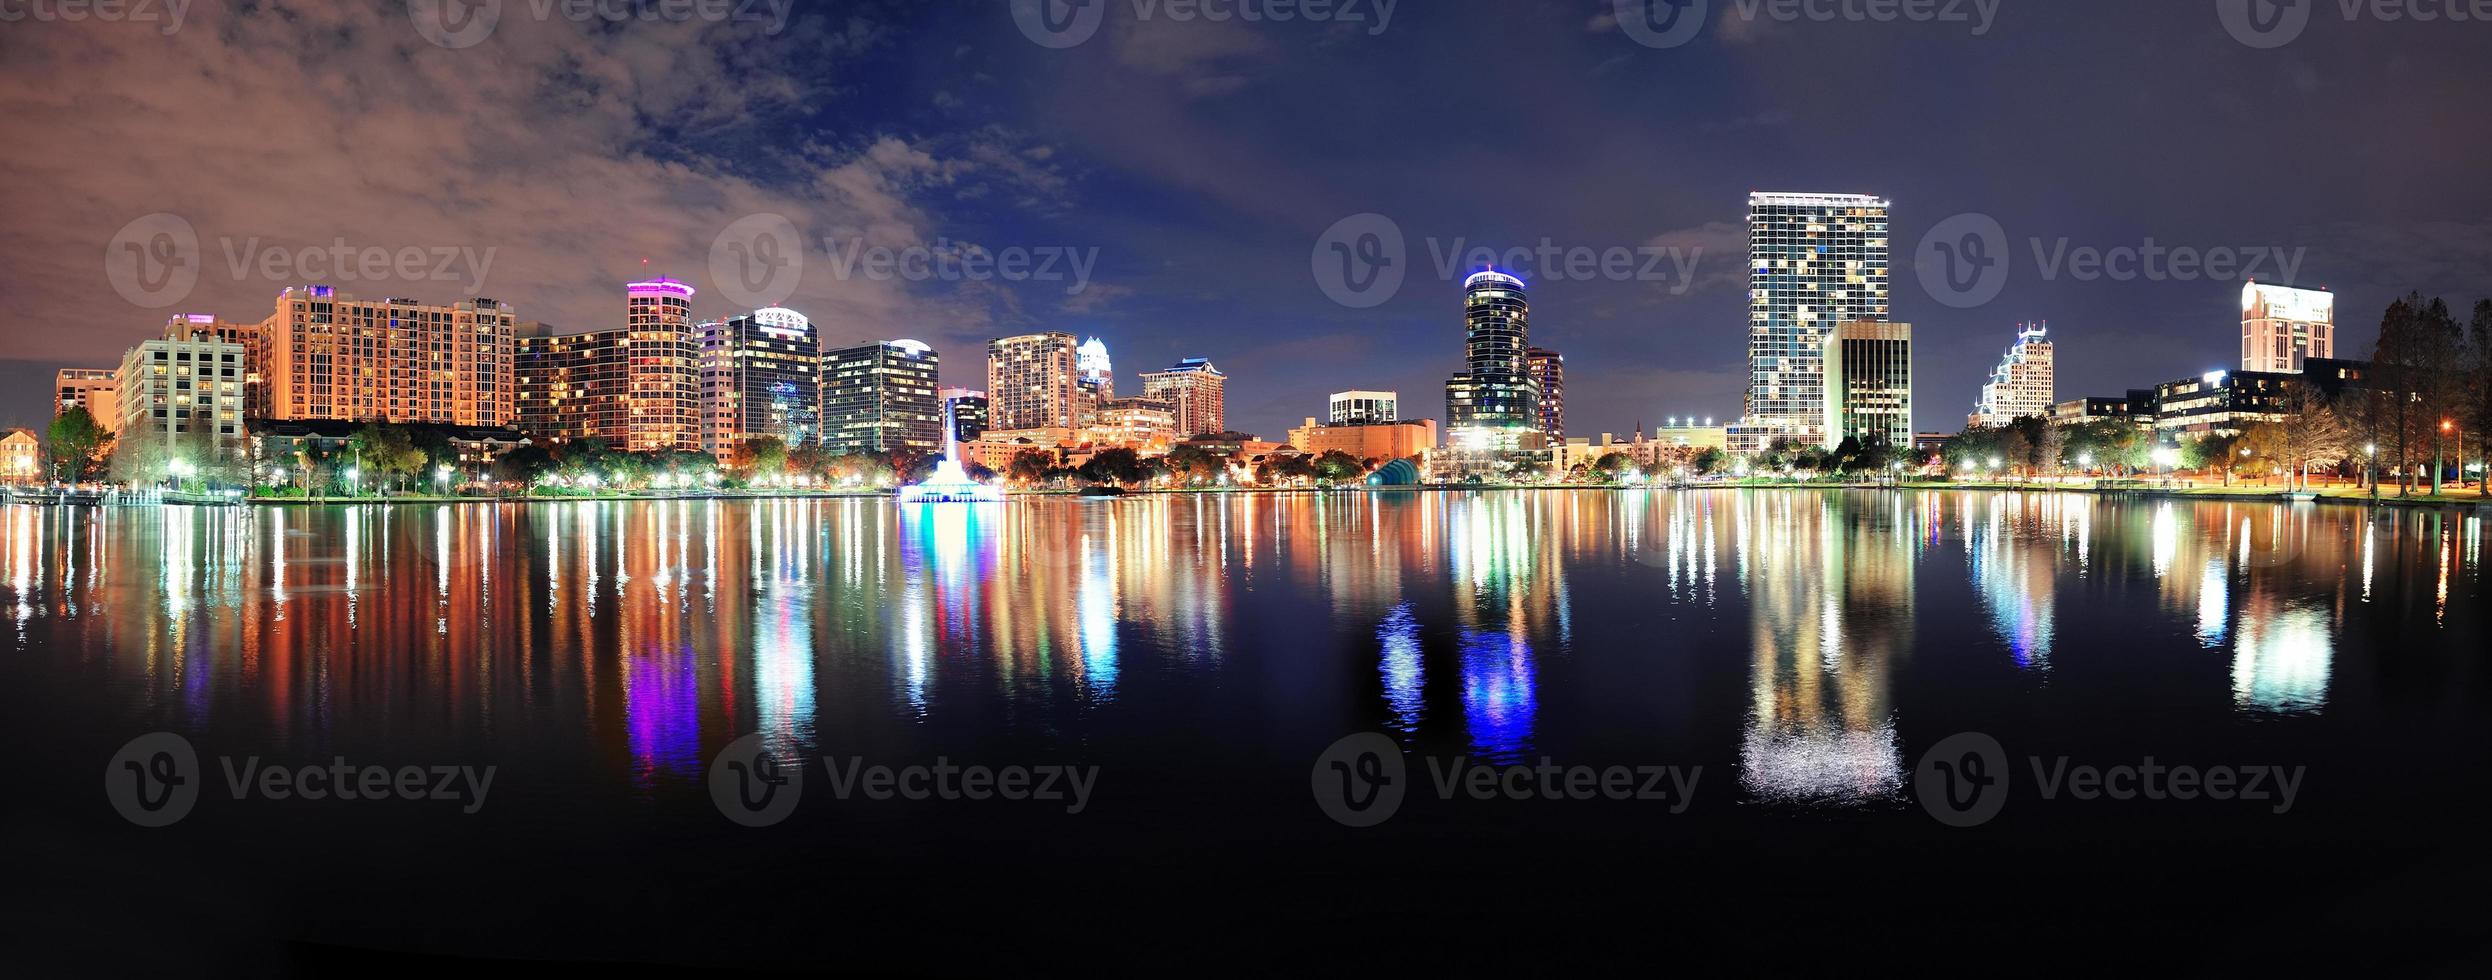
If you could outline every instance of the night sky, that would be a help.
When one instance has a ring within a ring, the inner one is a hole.
[[[1339,388],[1399,388],[1409,415],[1442,418],[1442,379],[1462,366],[1459,279],[1478,265],[1438,258],[1453,247],[1669,248],[1696,258],[1690,278],[1576,280],[1533,269],[1533,342],[1567,353],[1570,435],[1620,432],[1673,415],[1734,416],[1745,371],[1745,199],[1752,190],[1874,193],[1894,200],[1893,318],[1917,325],[1919,428],[1955,431],[2018,320],[2048,320],[2059,347],[2059,397],[2101,394],[2238,364],[2238,277],[2112,281],[2041,268],[2035,251],[2164,247],[2284,253],[2297,284],[2337,290],[2343,352],[2367,351],[2382,307],[2410,289],[2469,305],[2492,292],[2492,22],[2393,21],[2311,0],[2298,38],[2261,48],[2228,33],[2220,0],[1996,1],[1988,19],[1968,0],[1960,22],[1785,21],[1713,0],[1701,31],[1676,48],[1647,46],[1619,27],[1611,0],[1401,0],[1379,33],[1375,0],[1357,0],[1361,23],[1179,21],[1164,0],[1108,0],[1097,35],[1062,50],[1032,42],[1003,0],[796,4],[788,20],[582,22],[506,0],[490,35],[465,48],[434,44],[400,3],[289,10],[196,0],[180,22],[0,23],[1,212],[1,424],[41,425],[54,367],[110,365],[177,311],[264,318],[300,245],[491,251],[376,282],[321,276],[349,293],[444,302],[481,293],[564,329],[617,325],[624,280],[667,273],[702,287],[698,316],[739,312],[712,280],[713,248],[746,215],[785,214],[810,242],[789,305],[814,317],[826,344],[910,337],[936,346],[949,384],[981,385],[987,338],[1046,329],[1105,338],[1123,383],[1184,356],[1210,356],[1228,375],[1231,426],[1276,437]],[[1090,282],[899,281],[841,274],[823,241],[1097,250]],[[1312,269],[1320,237],[1346,216],[1385,214],[1406,238],[1405,282],[1387,303],[1357,310],[1328,299]],[[2014,263],[1997,298],[1961,309],[1932,297],[1914,266],[1924,233],[1966,211],[1996,219]],[[196,283],[176,296],[115,288],[109,258],[135,219],[163,211],[196,232]],[[2261,280],[2288,279],[2271,256]]]

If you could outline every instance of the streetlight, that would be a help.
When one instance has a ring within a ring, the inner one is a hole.
[[[453,473],[453,468],[445,463],[436,467],[435,475],[442,492],[446,495],[448,490],[448,483]]]
[[[345,473],[346,478],[349,483],[350,496],[359,495],[359,483],[361,472],[359,467],[349,467]]]

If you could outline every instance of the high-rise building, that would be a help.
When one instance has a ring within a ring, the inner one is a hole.
[[[1828,336],[1824,353],[1826,419],[1825,446],[1831,450],[1849,438],[1863,446],[1878,445],[1901,450],[1910,447],[1912,435],[1912,386],[1911,325],[1902,323],[1860,322],[1839,325]]]
[[[1174,409],[1179,438],[1183,439],[1226,432],[1225,399],[1225,376],[1206,358],[1191,357],[1182,359],[1164,371],[1142,375],[1145,397],[1168,402]]]
[[[945,409],[952,420],[956,441],[971,442],[981,437],[988,428],[989,414],[989,399],[984,391],[964,388],[944,388],[939,393]]]
[[[137,447],[142,440],[161,440],[162,449],[196,464],[218,459],[238,460],[245,456],[244,381],[248,371],[246,346],[220,336],[210,324],[200,324],[196,329],[178,319],[164,338],[148,340],[127,352],[115,378],[118,421],[113,427],[121,447]]]
[[[498,426],[515,423],[515,323],[510,306],[485,297],[439,306],[401,298],[361,300],[325,285],[289,287],[279,294],[273,313],[254,328],[241,325],[222,333],[249,348],[255,381],[246,381],[250,414],[274,420],[324,420]]]
[[[686,284],[663,277],[627,285],[630,370],[626,374],[629,403],[629,449],[636,452],[699,449],[700,441],[699,341],[693,330],[690,306],[695,290]]]
[[[540,324],[517,332],[514,415],[524,432],[564,441],[595,438],[630,453],[697,449],[701,447],[699,349],[688,314],[693,287],[664,278],[628,285],[626,326],[573,334],[558,334]]]
[[[822,356],[822,446],[836,452],[875,453],[906,449],[933,452],[943,445],[943,407],[938,395],[939,355],[924,343],[904,339],[827,351]]]
[[[1077,375],[1076,384],[1079,394],[1076,413],[1081,424],[1091,424],[1107,403],[1115,399],[1112,364],[1104,341],[1094,336],[1085,341],[1077,350]]]
[[[112,369],[65,368],[57,372],[55,414],[74,408],[84,409],[97,423],[109,432],[120,422],[117,403],[117,371]]]
[[[1353,390],[1330,394],[1327,424],[1337,426],[1395,423],[1399,421],[1398,406],[1398,391],[1381,391]]]
[[[1539,431],[1540,419],[1537,396],[1527,362],[1529,307],[1527,290],[1520,278],[1487,270],[1470,276],[1464,284],[1467,370],[1447,381],[1447,437],[1450,444],[1465,451],[1492,453],[1539,448],[1541,440],[1525,435]]]
[[[1826,338],[1838,324],[1889,319],[1889,202],[1881,197],[1840,194],[1754,193],[1749,202],[1751,292],[1749,310],[1749,381],[1742,418],[1728,429],[1733,451],[1757,452],[1782,439],[1821,444],[1826,420],[1823,356]]]
[[[1049,332],[992,340],[988,350],[988,390],[990,402],[990,429],[1009,430],[1078,427],[1079,419],[1076,404],[1081,395],[1077,380],[1077,353],[1075,339],[1067,333]]]
[[[789,449],[814,444],[818,438],[821,358],[810,321],[797,311],[774,307],[700,325],[702,416],[702,449],[725,460],[745,442],[762,437],[776,437]]]
[[[2018,324],[2017,342],[2007,350],[1988,383],[1984,385],[1975,410],[1968,418],[1968,427],[2001,427],[2021,417],[2049,417],[2056,401],[2055,387],[2054,346],[2047,338],[2047,323]]]
[[[1561,353],[1533,346],[1526,354],[1528,372],[1537,393],[1538,419],[1537,426],[1552,443],[1564,443],[1565,419],[1563,395],[1564,387],[1564,357]]]
[[[2254,283],[2245,285],[2242,298],[2242,370],[2257,373],[2300,373],[2307,358],[2334,359],[2334,296],[2330,292]]]

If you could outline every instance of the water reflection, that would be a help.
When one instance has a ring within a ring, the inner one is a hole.
[[[1411,742],[1510,762],[1570,753],[1603,764],[1735,752],[1743,791],[1762,800],[1811,805],[1894,798],[1905,775],[1902,710],[1943,711],[1960,689],[2045,691],[2053,674],[2145,675],[2130,687],[2286,719],[2326,710],[2377,672],[2348,669],[2349,636],[2390,637],[2417,649],[2462,649],[2480,635],[2481,517],[2425,511],[2003,493],[1606,492],[1151,496],[1114,501],[1026,500],[988,507],[899,506],[880,500],[222,509],[7,508],[0,512],[0,598],[26,679],[164,728],[239,728],[308,750],[344,735],[444,734],[487,741],[523,731],[635,786],[696,779],[703,754],[748,731],[800,750],[840,734],[939,731],[1003,740],[1219,730],[1240,747],[1383,727]],[[1697,730],[1698,741],[1587,745],[1583,718],[1634,718],[1655,733]],[[1736,728],[1702,729],[1717,709],[1737,715]]]

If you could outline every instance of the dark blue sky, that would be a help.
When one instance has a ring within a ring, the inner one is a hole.
[[[649,268],[702,284],[701,315],[736,311],[709,275],[721,233],[746,214],[784,214],[814,243],[788,304],[815,316],[829,341],[920,337],[946,354],[947,383],[981,384],[984,338],[1050,328],[1106,338],[1123,377],[1198,354],[1229,373],[1232,425],[1274,436],[1343,387],[1399,388],[1409,415],[1442,416],[1441,380],[1461,365],[1460,266],[1447,278],[1434,257],[1454,246],[1661,249],[1694,262],[1692,279],[1560,281],[1534,270],[1533,341],[1568,354],[1571,434],[1624,431],[1669,415],[1735,415],[1744,371],[1744,199],[1752,190],[1871,192],[1894,200],[1893,318],[1917,325],[1919,427],[1954,431],[2018,320],[2047,319],[2059,344],[2060,396],[2103,394],[2237,364],[2239,276],[2102,279],[2037,262],[2058,252],[2157,245],[2295,260],[2297,283],[2336,289],[2347,349],[2367,348],[2381,307],[2410,288],[2466,304],[2492,292],[2490,23],[2350,21],[2320,2],[2291,43],[2260,48],[2227,32],[2220,0],[1998,1],[1988,24],[1782,20],[1712,0],[1702,30],[1679,47],[1648,47],[1615,25],[1611,0],[1402,0],[1380,33],[1369,1],[1364,24],[1179,21],[1164,1],[1108,0],[1096,36],[1062,50],[1032,42],[1002,0],[799,4],[789,25],[542,22],[513,2],[490,38],[457,50],[429,44],[403,12],[279,15],[200,2],[181,32],[47,24],[0,39],[13,130],[47,136],[0,150],[13,224],[0,239],[15,268],[2,372],[31,380],[64,363],[108,363],[178,310],[258,320],[282,281],[228,256],[310,242],[464,247],[497,255],[478,283],[528,318],[585,328],[620,315],[613,284]],[[1098,252],[1088,285],[842,278],[821,239],[899,247],[945,242]],[[177,305],[156,309],[114,299],[103,259],[116,232],[152,211],[183,215],[202,239],[204,275]],[[1406,238],[1406,281],[1387,303],[1352,310],[1320,290],[1310,263],[1326,230],[1357,213],[1384,214]],[[1931,297],[1913,263],[1925,232],[1967,211],[1997,220],[2014,263],[1997,298],[1962,309]],[[421,280],[348,289],[447,301],[474,283]],[[16,384],[0,415],[24,425],[41,417],[40,385]]]

